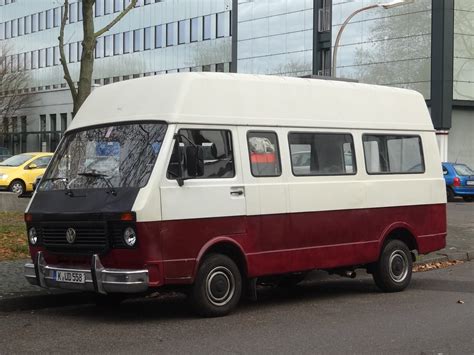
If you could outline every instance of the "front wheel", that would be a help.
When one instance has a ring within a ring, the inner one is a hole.
[[[217,254],[211,254],[205,258],[200,266],[190,295],[193,307],[198,314],[208,317],[215,317],[227,315],[235,308],[239,301],[242,291],[242,278],[239,270],[234,261],[225,255]]]
[[[14,193],[20,195],[24,193],[26,189],[25,184],[20,180],[14,180],[10,185],[9,190]]]
[[[406,245],[406,244],[398,240],[391,240],[384,246],[379,260],[376,264],[373,271],[373,278],[377,286],[384,292],[398,292],[404,290],[410,282],[412,275],[412,267],[413,263],[410,251]]]

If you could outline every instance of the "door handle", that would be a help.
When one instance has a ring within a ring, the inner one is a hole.
[[[231,193],[231,196],[237,197],[245,195],[244,194],[244,189],[242,188],[231,188],[230,195]]]

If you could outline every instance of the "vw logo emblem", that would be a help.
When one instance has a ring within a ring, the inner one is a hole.
[[[76,231],[72,228],[68,228],[66,232],[66,239],[69,244],[71,244],[75,242],[76,236]]]

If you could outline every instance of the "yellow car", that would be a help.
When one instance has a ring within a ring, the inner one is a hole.
[[[52,158],[53,153],[25,153],[13,156],[1,162],[0,163],[0,190],[7,190],[19,194],[30,191],[33,191],[33,184],[38,176],[43,175],[47,166]]]

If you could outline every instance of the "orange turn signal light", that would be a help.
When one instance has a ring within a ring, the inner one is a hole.
[[[121,214],[120,220],[123,221],[134,221],[135,219],[135,217],[133,213],[129,212]]]
[[[25,222],[32,222],[32,218],[33,219],[31,214],[27,213],[26,214],[25,212],[24,217]]]

